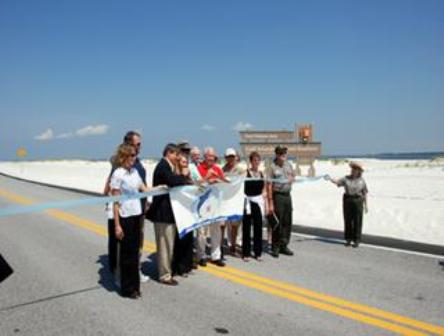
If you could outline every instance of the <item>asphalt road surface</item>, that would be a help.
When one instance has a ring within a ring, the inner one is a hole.
[[[276,260],[265,254],[263,262],[251,261],[247,263],[237,258],[227,257],[227,268],[211,266],[201,268],[187,278],[178,278],[180,284],[177,288],[161,285],[156,280],[154,235],[150,223],[146,222],[146,238],[143,268],[153,279],[141,286],[142,300],[131,300],[120,297],[107,270],[107,256],[106,219],[103,206],[85,206],[66,210],[49,210],[44,212],[0,218],[0,252],[16,272],[0,285],[0,335],[249,335],[444,335],[444,268],[439,257],[381,249],[364,246],[357,249],[347,248],[341,244],[297,235],[292,236],[291,247],[296,254],[292,257],[282,256]],[[22,182],[0,176],[0,208],[12,206],[83,198],[80,194]]]

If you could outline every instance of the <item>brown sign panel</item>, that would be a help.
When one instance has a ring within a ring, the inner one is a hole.
[[[294,132],[288,131],[242,131],[244,132],[240,132],[241,140],[244,141],[256,141],[277,140],[285,140],[294,138]]]
[[[303,165],[306,164],[311,164],[315,159],[321,155],[321,144],[319,143],[299,144],[301,143],[293,144],[289,144],[281,143],[288,148],[288,156],[296,158],[298,163]],[[264,157],[274,157],[276,144],[245,143],[241,144],[242,150],[245,156],[248,156],[252,151],[256,151],[260,153]]]

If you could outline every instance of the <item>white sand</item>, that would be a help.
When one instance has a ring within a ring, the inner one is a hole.
[[[369,212],[364,219],[364,233],[433,244],[444,245],[444,162],[416,161],[387,161],[366,159],[361,161],[366,169],[364,174],[369,190]],[[32,180],[92,191],[101,192],[110,169],[110,164],[105,162],[71,161],[26,162],[0,162],[0,172]],[[293,220],[295,224],[343,231],[342,210],[342,190],[330,183],[323,180],[312,183],[296,184],[293,189],[293,203],[294,207]],[[334,177],[341,177],[349,173],[349,169],[346,163],[335,164],[331,161],[318,161],[315,165],[318,175],[328,174]],[[150,182],[155,161],[144,161],[148,176]]]

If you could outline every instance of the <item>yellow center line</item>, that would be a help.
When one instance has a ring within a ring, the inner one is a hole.
[[[362,314],[353,311],[338,307],[322,302],[306,298],[306,297],[294,294],[272,287],[260,283],[237,277],[225,272],[217,270],[215,268],[211,268],[206,271],[218,277],[221,277],[236,283],[276,296],[296,302],[338,315],[367,324],[391,331],[403,335],[427,335],[427,334],[401,326]]]
[[[444,327],[442,327],[430,324],[417,320],[392,313],[346,300],[310,290],[287,283],[276,280],[274,280],[260,276],[234,268],[226,266],[222,271],[231,274],[267,285],[293,293],[295,293],[322,301],[334,304],[338,306],[344,307],[371,315],[414,327],[420,329],[435,333],[439,335],[444,335]]]
[[[218,268],[212,265],[200,269],[212,275],[279,297],[280,297],[325,311],[367,324],[371,325],[397,333],[405,335],[425,335],[424,333],[379,319],[380,318],[412,327],[420,330],[434,333],[440,335],[444,335],[444,328],[436,325],[431,324],[356,303],[310,290],[287,283],[267,278],[231,267]],[[107,228],[94,222],[60,210],[51,209],[44,212],[53,217],[103,236],[108,236]],[[34,203],[33,201],[0,188],[0,196],[17,203],[25,205],[30,205]],[[144,251],[151,253],[155,252],[156,248],[155,244],[145,240],[144,243]],[[369,315],[360,314],[359,312],[365,313]]]

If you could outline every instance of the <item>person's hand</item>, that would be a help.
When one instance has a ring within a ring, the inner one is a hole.
[[[216,175],[216,174],[213,168],[210,168],[207,173],[206,178],[208,179]]]
[[[182,168],[182,175],[184,176],[188,176],[190,175],[190,171],[189,168]]]
[[[115,229],[115,233],[116,239],[121,240],[123,239],[124,235],[122,227],[121,228],[120,224],[116,224]]]

